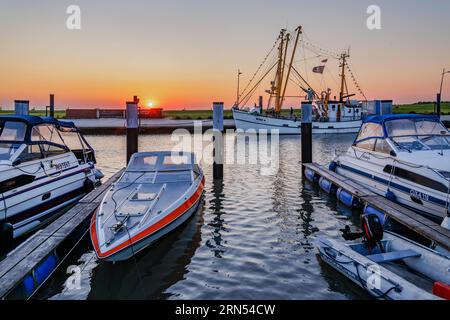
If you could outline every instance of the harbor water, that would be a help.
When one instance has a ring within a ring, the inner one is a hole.
[[[40,291],[36,298],[61,299],[367,299],[366,293],[319,260],[314,245],[314,240],[321,235],[340,239],[340,229],[357,219],[359,212],[353,212],[308,183],[302,182],[301,169],[300,137],[280,137],[279,154],[279,170],[272,175],[261,175],[259,164],[240,164],[224,165],[224,181],[213,180],[211,165],[201,163],[206,177],[204,201],[198,212],[185,224],[150,247],[137,254],[135,259],[115,264],[97,261],[87,233],[78,247],[55,275]],[[125,165],[126,136],[92,135],[86,137],[97,152],[98,166],[108,178]],[[345,152],[353,141],[354,134],[342,135],[322,135],[314,136],[313,160],[324,165],[334,158],[335,152]],[[140,135],[140,151],[171,150],[175,143],[169,135]]]

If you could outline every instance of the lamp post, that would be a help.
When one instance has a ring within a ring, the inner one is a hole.
[[[441,114],[441,98],[443,86],[443,82],[445,74],[446,74],[450,73],[450,71],[446,71],[444,67],[442,74],[440,88],[439,94],[438,92],[437,97],[437,108],[436,112],[439,118],[440,118]]]

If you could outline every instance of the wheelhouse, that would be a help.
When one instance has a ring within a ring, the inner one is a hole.
[[[72,122],[60,121],[49,117],[27,116],[0,116],[0,162],[7,161],[17,165],[21,163],[50,157],[55,155],[73,152],[80,163],[96,162],[94,151],[81,134]]]
[[[389,115],[368,117],[363,123],[353,146],[371,151],[388,154],[394,156],[399,152],[407,152],[437,150],[443,151],[450,149],[450,133],[437,116],[417,115],[412,114],[408,115]]]

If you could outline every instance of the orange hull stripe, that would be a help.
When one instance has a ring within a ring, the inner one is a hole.
[[[204,176],[202,180],[194,194],[181,205],[165,217],[148,228],[139,233],[126,241],[115,247],[101,254],[98,242],[96,230],[96,221],[97,211],[93,216],[93,220],[91,224],[91,237],[95,250],[100,258],[105,258],[123,249],[140,240],[161,229],[175,220],[183,214],[193,206],[198,200],[201,196],[205,182]]]

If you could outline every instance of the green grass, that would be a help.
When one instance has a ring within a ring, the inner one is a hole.
[[[212,119],[212,110],[164,110],[163,113],[164,116],[179,120],[197,120]],[[232,114],[231,110],[224,110],[224,118],[227,119],[232,119]]]
[[[41,116],[45,116],[45,110],[30,110],[30,115]],[[64,110],[55,110],[55,117],[58,118],[65,118],[66,114],[66,111]],[[14,114],[14,110],[0,110],[0,113],[1,115]]]
[[[199,120],[212,119],[212,110],[163,110],[163,116],[179,120]],[[401,105],[394,105],[393,109],[394,113],[421,113],[428,114],[433,113],[434,107],[434,102],[420,102],[420,103]],[[443,102],[441,108],[442,114],[450,114],[450,102]],[[63,119],[65,118],[66,114],[65,110],[56,110],[55,112],[56,118]],[[30,115],[45,116],[45,110],[30,110]],[[224,109],[224,119],[232,119],[232,113],[230,109]],[[14,110],[0,110],[0,114],[14,114]],[[281,114],[288,116],[290,115],[290,109],[283,109]],[[299,109],[295,109],[294,114],[298,116],[300,115]]]
[[[396,113],[419,113],[430,114],[434,112],[435,104],[431,102],[427,103],[420,103],[405,105],[394,105],[393,108],[393,112]],[[450,102],[443,102],[441,105],[441,113],[444,114],[450,114]]]

